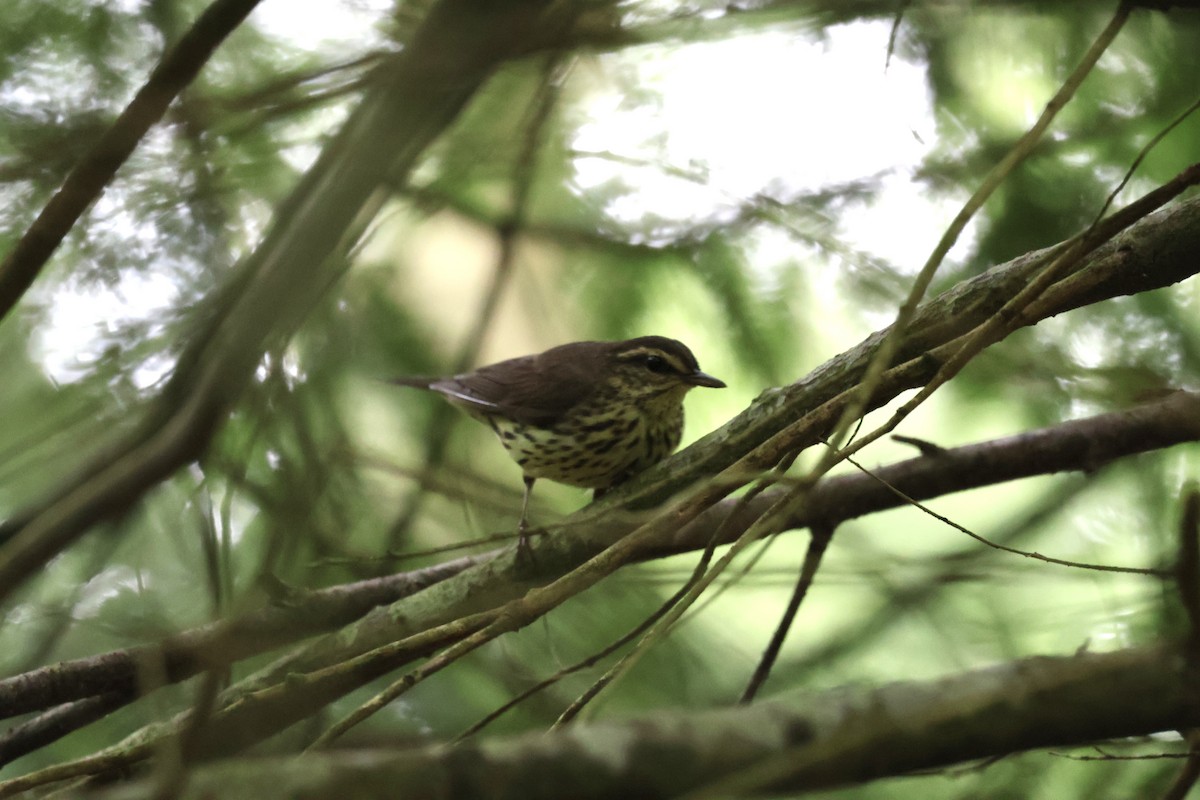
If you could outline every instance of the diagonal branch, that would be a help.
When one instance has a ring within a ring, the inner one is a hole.
[[[137,696],[139,668],[152,663],[169,683],[183,680],[207,669],[226,667],[241,660],[344,625],[367,614],[373,608],[396,601],[458,573],[472,565],[492,558],[491,554],[463,557],[414,571],[360,581],[307,593],[283,606],[272,605],[240,617],[218,621],[170,636],[158,644],[131,648],[55,664],[0,680],[0,719],[95,695],[117,692],[131,700]],[[6,738],[0,736],[0,763],[4,762]]]
[[[343,272],[346,255],[387,198],[382,186],[406,175],[429,144],[446,129],[492,72],[508,59],[557,45],[578,12],[543,0],[522,0],[482,5],[466,0],[443,0],[432,8],[411,45],[376,69],[374,85],[295,190],[279,208],[261,246],[242,263],[232,281],[213,297],[209,324],[197,332],[170,381],[137,431],[68,480],[44,503],[21,514],[2,531],[10,538],[0,550],[0,599],[8,595],[95,524],[119,514],[173,472],[199,456],[251,380],[265,350],[290,336]]]
[[[854,474],[830,478],[817,485],[804,514],[791,518],[790,527],[803,528],[815,523],[834,524],[904,504],[892,487],[913,498],[924,499],[1027,477],[1067,471],[1089,472],[1118,459],[1200,439],[1200,393],[1179,392],[1149,404],[1000,439],[942,451],[876,469],[872,475]],[[143,659],[154,659],[170,681],[182,680],[205,668],[229,664],[321,630],[331,630],[377,605],[447,579],[474,565],[476,573],[467,587],[478,586],[497,565],[492,552],[404,574],[336,587],[307,595],[296,608],[267,608],[243,620],[214,624],[179,634],[154,647],[124,650],[46,667],[0,682],[0,714],[9,715],[47,708],[72,700],[81,701],[77,726],[94,720],[96,706],[86,697],[105,696],[104,713],[113,707],[112,691],[121,692],[122,705],[135,700],[137,668]],[[651,558],[704,548],[716,533],[724,543],[735,539],[775,501],[775,489],[745,502],[731,500],[714,507],[659,546],[642,552],[640,558]],[[0,738],[0,753],[6,761],[47,742],[41,728],[19,727]],[[281,673],[311,671],[320,662],[333,663],[338,652],[319,649],[309,652],[308,659],[294,658]],[[59,709],[44,724],[57,737],[75,729],[61,721],[66,711]],[[419,606],[428,620],[429,604]],[[392,660],[393,669],[407,662]]]
[[[1181,391],[1139,406],[975,444],[946,449],[933,456],[921,456],[872,470],[871,476],[857,473],[827,478],[817,486],[804,510],[790,519],[789,527],[800,528],[819,522],[840,523],[905,504],[895,490],[920,501],[962,491],[1024,478],[1070,471],[1091,472],[1124,457],[1200,440],[1200,393]],[[736,518],[726,524],[731,502],[712,507],[653,552],[658,556],[689,551],[701,546],[717,525],[728,524],[722,541],[731,541],[776,500],[780,490],[771,490],[736,512]]]
[[[617,511],[617,497],[586,508],[537,546],[539,575],[521,571],[508,555],[474,567],[360,621],[336,638],[321,640],[279,661],[239,684],[228,696],[234,698],[275,685],[290,673],[311,672],[412,635],[471,610],[502,605],[553,574],[561,574],[626,535],[641,516]],[[1063,426],[1060,440],[1053,441],[1056,428],[966,450],[958,457],[919,458],[880,472],[882,478],[919,500],[947,492],[1026,475],[1034,463],[1038,472],[1092,468],[1111,459],[1196,438],[1197,396],[1182,392],[1151,406]],[[1178,281],[1198,269],[1193,253],[1200,248],[1200,201],[1193,198],[1139,222],[1117,242],[1101,248],[1052,288],[1051,300],[1038,306],[1036,316],[1021,319],[1025,323],[1110,296],[1147,290]],[[726,461],[748,444],[850,385],[881,334],[876,334],[856,348],[834,359],[797,384],[763,394],[754,406],[721,431],[670,460],[667,482],[659,468],[624,498],[626,505],[650,496],[681,476],[701,475],[705,466]],[[901,351],[914,355],[953,339],[977,319],[985,319],[1027,280],[1032,259],[1027,255],[953,289],[924,306]],[[837,519],[838,508],[864,513],[894,506],[899,501],[887,488],[859,476],[823,481],[812,497],[805,516],[789,520],[789,526],[803,525],[815,518]],[[628,556],[637,558],[701,547],[723,517],[720,505],[683,530],[670,530],[658,541]],[[757,504],[738,515],[728,534],[735,537],[765,507]],[[915,377],[934,374],[937,364],[914,360],[907,367]]]
[[[530,584],[567,570],[627,536],[644,514],[636,511],[703,479],[709,497],[719,497],[733,487],[711,486],[714,477],[732,462],[784,428],[805,426],[814,439],[824,427],[833,423],[837,408],[828,402],[851,388],[884,332],[879,332],[790,386],[764,392],[752,406],[719,431],[643,474],[630,487],[619,489],[569,518],[555,535],[545,537],[537,546],[538,575],[520,570],[508,556],[440,584],[434,595],[414,597],[393,607],[391,615],[357,623],[346,637],[317,643],[246,679],[245,690],[274,683],[289,671],[307,669],[357,654],[423,628],[423,620],[452,619],[456,608],[476,608],[482,603],[502,603],[519,596]],[[1052,288],[1051,300],[1037,305],[1036,314],[1021,318],[1024,324],[1110,296],[1148,290],[1184,279],[1200,268],[1193,255],[1200,249],[1200,199],[1191,199],[1143,219],[1117,241],[1106,244],[1070,270],[1070,274]],[[900,351],[909,360],[873,400],[878,404],[934,375],[940,362],[919,356],[966,333],[993,314],[1030,279],[1038,253],[1012,261],[948,291],[923,307]],[[653,550],[666,548],[688,517],[674,517],[659,530],[661,540],[645,546]],[[794,441],[761,459],[772,463],[795,446]]]
[[[823,523],[812,527],[811,539],[796,584],[780,621],[749,682],[740,699],[743,704],[753,701],[772,670],[801,605],[814,580],[823,556],[834,533],[833,527]]]
[[[188,86],[221,43],[257,5],[260,0],[216,0],[199,17],[188,32],[164,55],[146,83],[83,160],[74,167],[61,187],[0,265],[0,321],[12,310],[85,210],[94,202],[149,129],[162,118],[171,102]]]

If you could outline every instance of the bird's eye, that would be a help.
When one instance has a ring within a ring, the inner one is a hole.
[[[669,363],[664,358],[654,355],[648,355],[643,360],[644,364],[650,371],[661,374],[669,373],[673,371]]]

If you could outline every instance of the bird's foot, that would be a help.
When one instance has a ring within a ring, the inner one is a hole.
[[[536,559],[530,541],[528,526],[523,519],[518,527],[518,538],[516,550],[516,558],[518,563],[523,563],[532,566],[536,565]]]

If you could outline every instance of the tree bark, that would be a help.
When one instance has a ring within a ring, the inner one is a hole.
[[[876,688],[844,687],[816,694],[793,695],[751,705],[697,712],[664,712],[618,722],[582,724],[549,734],[538,732],[457,746],[320,752],[297,757],[219,762],[197,769],[181,798],[251,798],[336,797],[342,800],[376,797],[511,800],[608,800],[615,797],[677,798],[689,790],[703,789],[717,797],[787,792],[797,794],[1045,747],[1068,747],[1107,738],[1143,735],[1200,724],[1198,713],[1187,705],[1182,658],[1165,649],[1139,648],[1101,654],[1029,658],[928,681],[904,681]],[[153,797],[154,785],[145,781],[100,793],[71,795],[123,800]]]

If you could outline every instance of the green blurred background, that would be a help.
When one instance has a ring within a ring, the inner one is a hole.
[[[894,3],[763,3],[737,11],[720,4],[631,2],[620,7],[629,40],[615,46],[519,61],[495,76],[388,200],[339,281],[293,339],[274,348],[201,462],[176,474],[119,521],[103,525],[58,559],[5,610],[0,659],[3,674],[138,643],[263,603],[262,575],[313,588],[433,562],[401,555],[513,529],[520,503],[519,472],[484,428],[421,394],[381,384],[387,375],[443,373],[576,340],[660,333],[682,339],[730,389],[690,395],[685,443],[718,427],[768,387],[791,382],[890,321],[914,274],[961,203],[1034,118],[1114,11],[1107,3],[957,3],[908,5],[894,32]],[[297,8],[268,0],[217,54],[78,226],[0,335],[0,519],[21,512],[138,420],[239,258],[257,243],[276,208],[358,99],[377,54],[404,44],[422,4],[324,0]],[[862,518],[841,527],[765,693],[934,676],[1024,655],[1110,649],[1153,640],[1169,626],[1170,594],[1153,578],[1074,571],[985,549],[914,509]],[[143,2],[6,0],[0,35],[0,251],[6,251],[203,5],[185,0]],[[1075,233],[1094,217],[1144,144],[1200,96],[1200,12],[1137,12],[1042,143],[988,204],[939,273],[934,291]],[[1167,387],[1196,387],[1200,371],[1196,285],[1097,304],[1020,332],[985,354],[902,425],[900,432],[951,447],[1123,407]],[[1180,488],[1198,473],[1193,446],[1130,459],[1085,476],[1041,478],[934,500],[935,510],[992,539],[1064,559],[1158,567],[1171,559]],[[627,569],[518,634],[507,637],[419,687],[347,737],[353,741],[450,737],[534,681],[606,644],[648,614],[687,577],[694,554]],[[788,597],[808,536],[791,532],[646,658],[593,712],[605,716],[728,703],[738,696]],[[1038,752],[959,776],[894,779],[828,797],[1133,797],[1158,791],[1177,767],[1171,762],[1085,763]],[[16,763],[4,776],[88,753],[191,699],[177,686]],[[1134,199],[1200,158],[1200,116],[1191,116],[1151,152],[1120,197]],[[596,675],[583,673],[504,716],[489,732],[542,728]],[[534,521],[549,522],[585,504],[587,493],[542,482],[534,496]],[[912,449],[883,441],[862,455],[869,466],[913,456]],[[363,701],[376,686],[338,703],[326,723]],[[1121,753],[1158,752],[1174,741],[1122,745]],[[285,749],[306,731],[291,731],[265,749]]]

